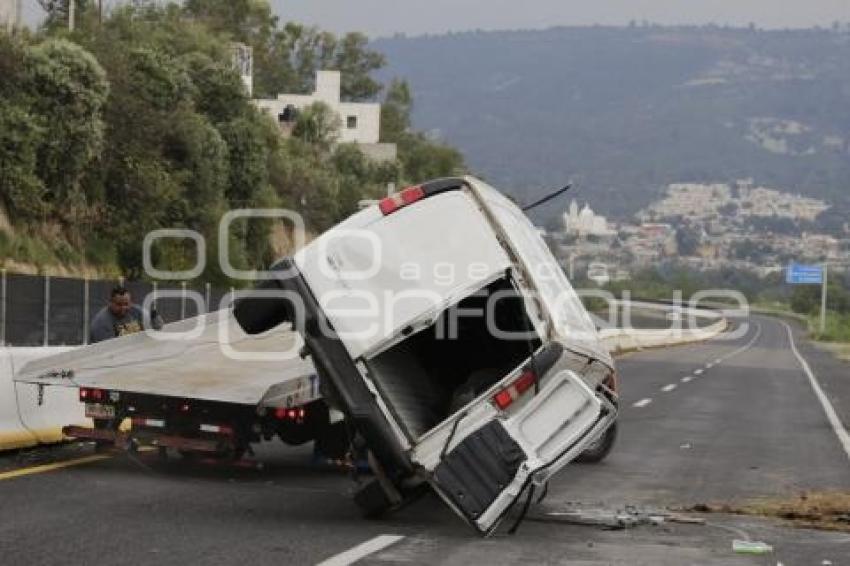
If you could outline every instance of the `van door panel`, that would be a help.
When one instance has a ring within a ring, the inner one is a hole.
[[[602,403],[578,375],[571,371],[563,370],[548,378],[539,393],[532,398],[517,401],[512,413],[491,419],[448,452],[434,470],[432,485],[461,512],[463,517],[483,533],[491,532],[519,495],[529,480],[540,470],[563,465],[563,455],[579,450],[587,440],[587,433],[595,427],[603,417]],[[489,406],[489,400],[483,399],[477,403]],[[544,472],[541,477],[551,475]]]
[[[508,428],[517,430],[526,444],[532,448],[538,458],[547,462],[558,456],[563,450],[577,439],[593,424],[599,413],[599,403],[595,396],[585,387],[579,386],[575,381],[556,375],[532,402],[534,404],[509,421]]]
[[[434,480],[442,491],[465,516],[468,520],[473,521],[480,517],[513,481],[521,465],[526,459],[526,453],[511,437],[499,421],[492,421],[473,433],[446,455],[434,473]]]

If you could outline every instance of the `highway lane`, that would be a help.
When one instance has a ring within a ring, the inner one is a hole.
[[[807,490],[850,489],[850,464],[790,346],[785,327],[775,319],[754,316],[745,335],[735,340],[719,340],[678,348],[649,351],[626,357],[618,363],[621,379],[623,409],[618,446],[606,462],[589,474],[584,466],[573,467],[556,478],[556,491],[571,500],[581,499],[581,493],[614,504],[690,505],[717,501],[734,501],[757,496],[786,496]],[[635,408],[634,403],[651,398],[652,402]],[[675,389],[664,391],[671,384]]]
[[[259,450],[263,470],[157,462],[153,454],[142,454],[138,459],[122,456],[39,474],[0,479],[0,559],[8,564],[233,564],[313,564],[388,535],[402,536],[399,542],[366,556],[364,563],[449,564],[583,563],[666,564],[797,564],[807,557],[814,541],[825,559],[845,556],[850,545],[839,535],[784,530],[769,523],[734,517],[711,518],[719,526],[669,525],[611,532],[589,527],[527,521],[515,537],[500,535],[488,540],[477,539],[432,495],[379,522],[363,521],[350,501],[351,481],[342,473],[316,470],[309,465],[309,448],[290,449],[273,444]],[[631,354],[619,361],[624,406],[619,444],[604,464],[572,466],[553,480],[546,506],[557,509],[575,502],[619,508],[631,504],[659,507],[713,501],[737,501],[757,495],[791,495],[803,489],[850,489],[850,464],[789,347],[786,330],[777,320],[755,317],[747,334],[737,339]],[[89,447],[73,446],[0,458],[0,470],[92,454]],[[769,558],[733,556],[729,543],[743,531],[777,545],[777,554]],[[816,361],[813,369],[827,368],[829,375],[822,377],[829,394],[840,393],[841,376]],[[632,406],[643,399],[652,400],[639,408]]]

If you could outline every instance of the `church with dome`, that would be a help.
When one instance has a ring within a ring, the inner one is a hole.
[[[563,214],[564,226],[566,234],[580,236],[610,236],[617,233],[609,227],[607,220],[604,216],[596,215],[587,203],[580,209],[578,203],[573,199],[567,211]]]

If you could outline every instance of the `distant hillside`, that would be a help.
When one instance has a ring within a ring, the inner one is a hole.
[[[373,46],[386,55],[390,64],[385,75],[406,77],[417,94],[414,116],[416,127],[432,131],[464,151],[473,169],[502,186],[515,188],[517,197],[527,201],[547,187],[556,187],[571,179],[578,182],[577,197],[590,200],[596,208],[616,216],[630,215],[659,195],[668,182],[725,181],[752,176],[756,183],[822,198],[836,205],[833,222],[850,215],[850,34],[829,30],[769,31],[717,28],[597,27],[593,28],[555,28],[543,31],[480,32],[410,38],[399,37],[376,41]],[[550,208],[541,214],[551,217],[557,210]]]

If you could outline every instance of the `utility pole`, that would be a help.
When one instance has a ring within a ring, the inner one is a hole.
[[[73,32],[75,28],[75,0],[68,0],[68,26],[69,32]]]
[[[828,263],[825,261],[822,267],[823,272],[822,281],[821,313],[820,318],[820,332],[822,336],[825,332],[826,328],[827,295]]]

